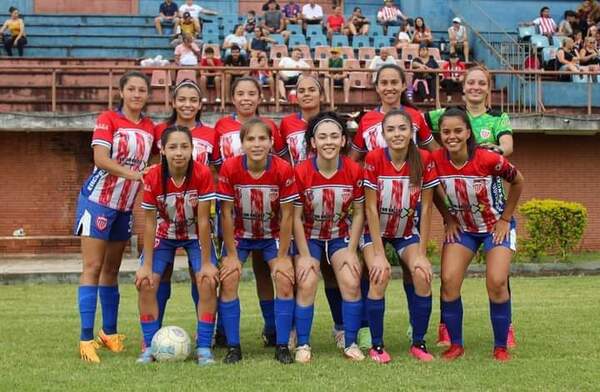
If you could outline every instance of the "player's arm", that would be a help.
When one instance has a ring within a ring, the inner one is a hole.
[[[499,137],[499,146],[501,150],[502,155],[506,157],[510,156],[513,152],[514,145],[513,141],[513,137],[511,133],[507,133]]]
[[[97,144],[93,146],[94,163],[99,169],[107,171],[110,174],[115,176],[137,181],[142,180],[143,172],[134,171],[121,165],[110,157],[110,148]]]
[[[432,188],[422,190],[421,197],[421,214],[419,231],[420,239],[420,250],[423,256],[427,254],[426,249],[430,234],[431,223],[432,209],[432,204],[434,189]]]
[[[233,258],[238,259],[237,249],[235,245],[234,229],[233,210],[233,201],[224,201],[223,199],[221,206],[221,216],[223,235],[224,245],[228,256]]]
[[[156,209],[145,209],[144,218],[144,235],[143,256],[144,260],[143,264],[136,273],[135,282],[136,287],[139,289],[145,284],[153,286],[152,270],[153,264],[153,253],[156,237],[156,225],[157,227],[156,213]]]
[[[211,254],[212,242],[210,237],[211,229],[210,225],[211,199],[206,201],[199,201],[198,206],[197,222],[198,236],[201,248],[202,268],[210,264],[212,265],[211,258]]]
[[[291,201],[286,203],[282,203],[280,207],[281,209],[281,218],[280,223],[279,242],[278,257],[287,257],[289,250],[291,238],[293,223],[293,215],[294,207]]]
[[[295,205],[293,215],[293,227],[294,241],[298,252],[301,257],[310,257],[309,248],[304,229],[303,214],[303,209],[304,209],[302,205]]]
[[[364,201],[359,202],[355,201],[353,203],[353,210],[351,227],[349,244],[348,245],[348,250],[356,255],[360,238],[363,232],[365,218],[364,217]]]
[[[440,148],[440,146],[434,138],[432,138],[431,141],[424,145],[422,145],[422,147],[430,152],[434,152],[436,150]]]
[[[379,213],[377,205],[377,192],[371,188],[365,187],[365,210],[369,233],[371,237],[375,256],[380,256],[385,255],[384,245],[381,237]]]

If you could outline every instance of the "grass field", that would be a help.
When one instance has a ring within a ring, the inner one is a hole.
[[[320,391],[475,390],[557,390],[600,390],[600,298],[598,277],[567,277],[561,278],[512,278],[511,283],[514,292],[513,311],[518,343],[512,363],[498,364],[491,359],[491,333],[484,281],[480,279],[467,279],[464,290],[466,357],[450,364],[439,361],[429,364],[418,363],[408,357],[406,304],[400,281],[393,282],[387,294],[386,345],[394,361],[385,367],[367,361],[360,363],[347,363],[335,348],[331,334],[331,318],[321,289],[319,293],[316,318],[312,340],[315,359],[310,365],[280,365],[274,361],[272,349],[264,349],[259,339],[262,322],[252,282],[242,285],[242,342],[245,358],[241,364],[230,366],[219,364],[209,368],[199,368],[192,362],[169,364],[135,365],[140,336],[137,320],[136,295],[131,284],[122,284],[120,330],[128,336],[126,352],[117,355],[101,350],[102,363],[98,365],[83,364],[77,357],[77,346],[79,322],[76,305],[76,287],[67,285],[38,285],[0,286],[0,391],[38,390],[129,390],[292,391],[301,390]],[[182,326],[193,334],[195,325],[188,284],[177,284],[174,288],[165,323]],[[439,314],[436,290],[429,337],[430,348],[437,356],[441,351],[433,345]],[[217,359],[221,359],[225,352],[217,351]]]

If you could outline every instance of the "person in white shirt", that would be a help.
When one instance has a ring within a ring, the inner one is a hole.
[[[193,36],[183,33],[183,42],[176,47],[174,52],[175,58],[175,63],[179,65],[186,66],[194,66],[198,65],[198,59],[201,54],[200,49],[194,41]]]
[[[249,45],[248,41],[244,33],[244,26],[241,24],[237,24],[234,28],[232,33],[226,36],[223,42],[222,48],[226,50],[225,57],[229,55],[231,51],[230,50],[233,45],[238,46],[241,50],[242,56],[247,57]]]
[[[377,12],[377,22],[384,27],[384,33],[387,34],[387,26],[400,26],[401,24],[406,18],[399,8],[395,7],[393,0],[384,0],[384,6]]]
[[[407,21],[404,21],[401,26],[395,43],[395,47],[398,49],[403,49],[407,44],[411,43],[413,38],[412,37],[411,27]]]
[[[557,25],[553,18],[550,15],[550,7],[542,7],[540,11],[540,16],[531,22],[525,25],[535,25],[538,27],[540,34],[550,37],[556,33],[557,29]]]
[[[182,15],[186,12],[189,12],[191,16],[197,22],[200,32],[202,28],[202,22],[199,14],[212,15],[217,15],[219,14],[215,11],[205,8],[193,3],[193,0],[186,0],[185,4],[181,5],[179,9],[179,14]]]
[[[283,57],[279,63],[277,68],[286,68],[299,69],[295,70],[280,71],[278,74],[278,90],[282,101],[286,101],[286,94],[285,85],[296,85],[299,77],[302,73],[301,69],[309,69],[310,65],[302,59],[302,51],[298,48],[294,48],[292,51],[292,57]]]
[[[390,55],[387,49],[381,49],[379,56],[374,56],[370,63],[368,68],[374,71],[372,74],[373,83],[375,83],[376,75],[376,71],[380,68],[385,64],[396,64],[396,60]]]
[[[315,0],[310,0],[308,4],[305,4],[302,8],[302,14],[303,20],[305,24],[318,24],[322,23],[323,18],[324,14],[321,6],[317,4]]]
[[[465,63],[469,61],[469,47],[467,31],[465,26],[461,22],[461,18],[456,17],[452,20],[452,24],[448,30],[450,49],[450,54],[456,53],[458,49],[462,49],[462,53],[464,54]]]

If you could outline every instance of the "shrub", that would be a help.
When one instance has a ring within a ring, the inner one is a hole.
[[[532,199],[521,205],[519,211],[527,220],[525,226],[528,233],[528,239],[523,242],[524,251],[532,260],[537,261],[546,254],[557,253],[561,260],[566,260],[581,240],[587,223],[587,209],[579,203],[548,199],[544,200]]]

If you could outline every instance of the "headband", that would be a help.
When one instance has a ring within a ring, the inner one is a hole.
[[[319,126],[325,123],[329,122],[335,124],[339,129],[342,134],[343,134],[343,128],[341,124],[336,120],[332,118],[325,118],[316,123],[314,127],[313,128],[313,136]]]
[[[196,83],[189,79],[185,79],[176,86],[174,90],[173,95],[176,96],[177,92],[180,88],[186,87],[190,87],[196,90],[201,97],[202,93],[199,87]]]

